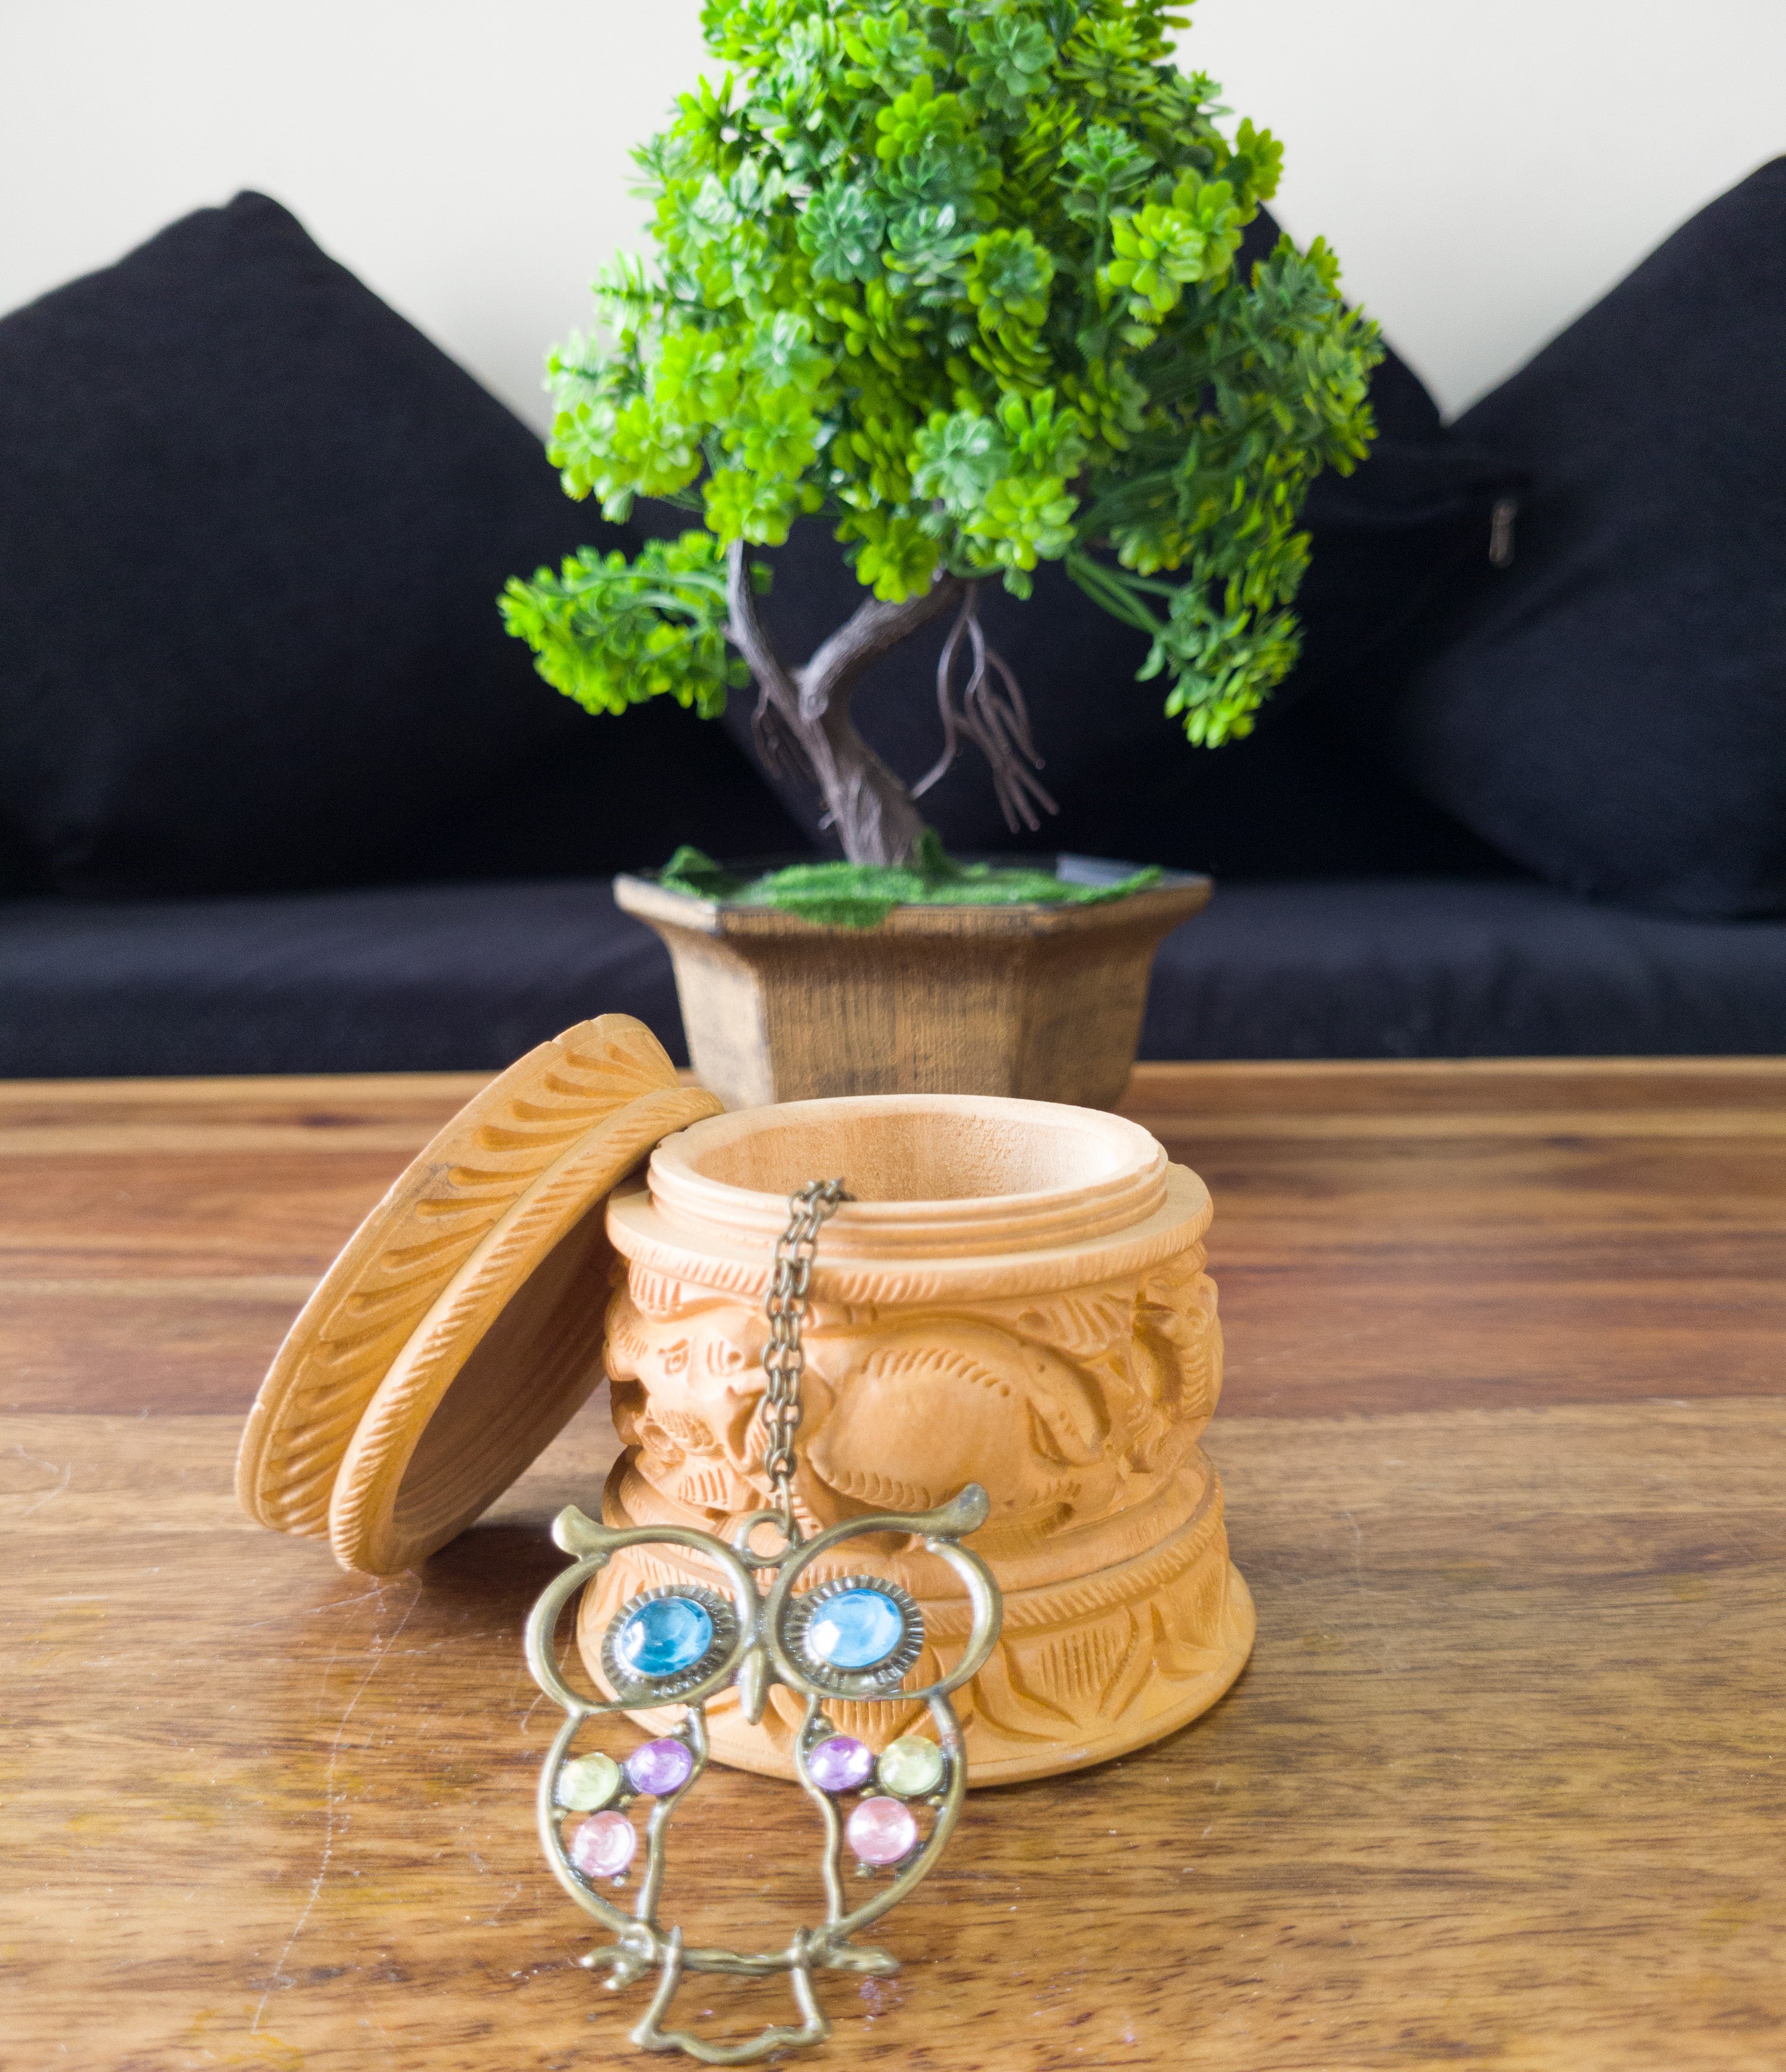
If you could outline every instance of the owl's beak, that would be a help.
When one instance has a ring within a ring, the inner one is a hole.
[[[770,1678],[770,1663],[766,1648],[759,1642],[747,1651],[737,1672],[735,1681],[745,1720],[753,1725],[760,1722],[764,1709]]]

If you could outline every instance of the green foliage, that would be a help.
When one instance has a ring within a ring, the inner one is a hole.
[[[1111,885],[1093,886],[1063,881],[1049,871],[1033,867],[960,864],[947,856],[934,830],[926,828],[909,865],[876,865],[836,861],[788,865],[753,879],[729,870],[692,845],[682,845],[659,876],[664,886],[704,899],[770,906],[823,927],[875,927],[899,905],[1090,904],[1116,899],[1156,883],[1162,873],[1149,866]]]
[[[500,602],[507,628],[535,648],[537,668],[548,682],[591,712],[618,713],[653,696],[667,693],[707,718],[724,711],[727,692],[749,681],[745,666],[729,650],[724,632],[725,578],[717,541],[709,532],[690,531],[676,541],[655,541],[630,564],[622,553],[585,551],[566,559],[559,574],[541,568],[530,582],[511,578]]]
[[[560,404],[552,445],[567,491],[622,519],[638,495],[669,499],[699,514],[705,528],[651,547],[633,565],[588,552],[507,591],[503,610],[549,680],[596,710],[664,692],[710,713],[742,672],[726,656],[724,549],[782,542],[796,515],[823,512],[875,595],[895,602],[921,594],[943,572],[1026,590],[1038,561],[1058,561],[1106,609],[1151,635],[1148,664],[1192,740],[1213,745],[1248,730],[1255,707],[1295,663],[1299,636],[1291,606],[1307,555],[1297,522],[1309,481],[1323,466],[1349,471],[1372,436],[1366,378],[1382,353],[1373,327],[1343,306],[1332,255],[1286,239],[1244,278],[1234,265],[1243,230],[1277,184],[1280,147],[1248,121],[1224,137],[1212,82],[1176,69],[1170,0],[706,0],[703,26],[725,76],[683,97],[674,121],[636,154],[654,209],[650,269],[623,261],[597,286],[610,330],[601,344],[575,341],[550,363]]]

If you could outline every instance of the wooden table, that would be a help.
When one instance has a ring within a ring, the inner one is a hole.
[[[1142,1755],[1063,1781],[975,1794],[950,1861],[889,1924],[905,1968],[888,1983],[823,1979],[838,2032],[823,2063],[966,2072],[1086,2066],[1299,2067],[1777,2068],[1786,2064],[1786,1064],[1737,1062],[1145,1068],[1129,1105],[1212,1185],[1230,1382],[1209,1443],[1227,1482],[1234,1548],[1260,1607],[1254,1665],[1211,1716]],[[0,1090],[0,1520],[5,1526],[4,1733],[0,1735],[0,2062],[11,2072],[569,2068],[638,2062],[623,2040],[639,1997],[618,2004],[572,1961],[587,1940],[536,1855],[529,1795],[549,1723],[517,1650],[525,1605],[558,1562],[544,1526],[564,1501],[592,1500],[612,1442],[595,1404],[496,1512],[417,1577],[376,1585],[336,1571],[324,1547],[268,1536],[236,1514],[229,1478],[238,1422],[284,1325],[341,1240],[470,1079],[14,1086]],[[707,1827],[720,1886],[707,1928],[738,1927],[805,1816],[786,1788],[722,1774]],[[715,1985],[684,2004],[752,2029],[782,2005],[780,1987]]]

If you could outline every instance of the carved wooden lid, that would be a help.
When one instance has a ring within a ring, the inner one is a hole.
[[[330,1538],[338,1560],[351,1570],[388,1575],[417,1564],[474,1519],[553,1438],[600,1381],[604,1316],[613,1253],[604,1226],[607,1194],[667,1134],[721,1110],[706,1091],[679,1083],[671,1061],[647,1029],[630,1016],[606,1015],[579,1025],[526,1055],[487,1087],[426,1146],[356,1231],[298,1316],[263,1383],[242,1438],[236,1473],[239,1498],[256,1519],[278,1531]]]

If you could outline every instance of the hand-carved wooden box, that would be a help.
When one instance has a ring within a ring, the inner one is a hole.
[[[682,1524],[727,1536],[734,1520],[766,1505],[762,1297],[790,1193],[812,1179],[841,1178],[852,1196],[823,1227],[813,1279],[794,1498],[808,1531],[874,1511],[926,1510],[978,1481],[993,1507],[975,1541],[1005,1593],[1000,1647],[959,1697],[976,1785],[1045,1775],[1102,1760],[1156,1738],[1206,1709],[1240,1672],[1254,1637],[1251,1600],[1229,1560],[1219,1481],[1197,1443],[1219,1392],[1221,1345],[1201,1242],[1212,1212],[1205,1186],[1132,1122],[1088,1109],[1000,1098],[914,1094],[799,1102],[720,1114],[712,1096],[686,1085],[641,1024],[608,1015],[539,1046],[480,1093],[396,1182],[304,1306],[267,1377],[243,1438],[238,1486],[251,1513],[277,1530],[328,1537],[343,1566],[377,1574],[414,1567],[474,1519],[549,1441],[608,1371],[624,1451],[604,1493],[608,1524]],[[965,1632],[966,1605],[928,1553],[889,1539],[874,1558],[921,1603],[929,1641],[910,1681],[930,1682]],[[599,1683],[596,1644],[610,1614],[638,1589],[684,1580],[678,1550],[659,1545],[616,1557],[582,1601],[582,1650]],[[714,1754],[738,1766],[790,1776],[793,1714],[772,1707],[754,1728],[722,1699],[710,1707]],[[839,1727],[878,1748],[912,1724],[895,1704],[834,1707]]]
[[[688,1525],[721,1535],[770,1500],[763,1472],[763,1290],[790,1193],[811,1178],[841,1177],[854,1197],[823,1227],[815,1271],[795,1490],[801,1523],[810,1532],[872,1511],[928,1509],[975,1480],[992,1494],[992,1519],[974,1540],[1004,1590],[1004,1638],[963,1706],[975,1783],[1013,1781],[1094,1763],[1153,1740],[1207,1708],[1240,1671],[1254,1637],[1252,1604],[1229,1557],[1219,1478],[1197,1442],[1219,1392],[1221,1341],[1201,1240],[1212,1213],[1206,1189],[1135,1124],[1098,1112],[1015,1100],[920,1094],[786,1104],[699,1121],[658,1145],[645,1183],[616,1190],[607,1231],[627,1270],[609,1309],[606,1356],[618,1429],[628,1445],[606,1490],[606,1523]],[[790,1777],[799,1703],[787,1699],[753,1728],[724,1700],[710,1708],[715,1755],[737,1766]],[[615,1560],[585,1598],[580,1634],[590,1665],[610,1617],[639,1589],[692,1579],[661,1545]],[[946,1658],[967,1610],[934,1556],[889,1544],[880,1564],[922,1603],[931,1644]],[[840,1707],[840,1729],[878,1746],[915,1722],[887,1704]]]

